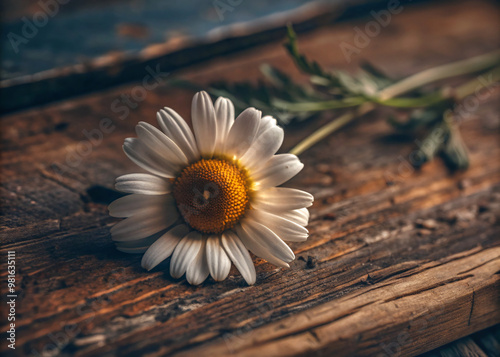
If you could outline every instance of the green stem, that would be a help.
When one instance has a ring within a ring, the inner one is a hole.
[[[478,72],[497,65],[500,61],[500,49],[492,52],[471,58],[436,67],[428,69],[406,78],[382,90],[378,94],[379,101],[383,101],[413,90],[436,81],[462,75]]]
[[[290,150],[290,154],[299,155],[312,146],[326,137],[344,126],[359,116],[363,115],[369,112],[375,108],[375,104],[366,102],[362,105],[356,110],[350,111],[344,114],[327,124],[323,126],[310,135],[300,142],[295,147]]]
[[[479,90],[483,88],[488,87],[496,82],[500,81],[500,66],[498,66],[489,71],[462,85],[461,85],[454,89],[454,97],[459,100],[464,98],[474,93],[478,94]]]
[[[447,96],[440,93],[434,93],[436,94],[426,95],[421,97],[411,98],[394,98],[386,99],[382,101],[375,97],[372,101],[380,105],[398,108],[415,108],[435,105],[445,100],[449,99]]]
[[[272,105],[278,108],[286,110],[290,112],[310,112],[346,108],[359,106],[367,101],[367,99],[363,97],[355,97],[351,98],[348,98],[344,100],[334,100],[318,102],[313,102],[293,103],[282,100],[277,99],[272,102]]]
[[[383,100],[383,101],[377,98],[373,98],[372,101],[382,105],[400,108],[413,108],[427,106],[432,106],[451,99],[458,100],[463,99],[469,95],[479,92],[480,89],[487,87],[500,80],[500,66],[499,66],[458,87],[453,89],[447,88],[436,93],[414,98],[391,98]]]
[[[500,60],[500,50],[498,50],[487,54],[437,67],[429,69],[411,76],[382,90],[375,96],[379,101],[387,101],[398,95],[408,92],[435,81],[451,77],[480,71],[496,65]],[[318,129],[291,149],[290,153],[299,155],[312,146],[326,137],[360,116],[372,111],[375,107],[374,103],[366,102],[356,110],[352,110],[342,115],[328,124]],[[452,96],[456,99],[462,99],[482,88],[489,86],[500,79],[500,66],[499,66],[477,78],[462,85],[456,88]],[[439,101],[444,100],[448,100],[451,96],[444,95],[438,97]],[[491,80],[488,78],[491,73]]]

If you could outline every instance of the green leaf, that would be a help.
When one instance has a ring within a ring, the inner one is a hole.
[[[270,115],[276,118],[283,126],[295,120],[300,121],[315,117],[315,112],[306,110],[303,110],[291,112],[286,106],[279,106],[275,104],[276,102],[293,103],[307,102],[318,99],[321,94],[314,91],[311,87],[294,82],[289,76],[275,68],[268,65],[262,65],[261,69],[268,82],[266,83],[261,81],[256,85],[249,82],[242,82],[230,84],[223,82],[212,83],[207,90],[212,96],[223,96],[232,100],[238,113],[251,106],[258,108],[263,112],[263,115]]]
[[[450,169],[455,170],[464,170],[469,167],[469,163],[468,150],[461,136],[460,132],[454,124],[450,130],[450,134],[443,147],[442,154],[443,159]]]
[[[433,160],[443,147],[449,135],[449,127],[442,122],[440,122],[432,128],[422,141],[416,141],[419,148],[416,152],[416,154],[412,161],[413,161],[414,166],[419,167],[428,162]]]
[[[386,75],[380,70],[370,63],[368,62],[364,62],[360,65],[363,75],[368,77],[377,84],[378,88],[382,89],[396,82],[395,80],[391,78]]]
[[[305,55],[300,54],[298,50],[297,39],[296,33],[294,31],[292,25],[288,25],[287,30],[287,42],[283,45],[287,50],[291,56],[298,68],[307,74],[317,77],[321,78],[326,82],[323,82],[325,86],[339,86],[339,81],[333,73],[323,70],[319,64],[315,61],[311,61],[307,59]]]

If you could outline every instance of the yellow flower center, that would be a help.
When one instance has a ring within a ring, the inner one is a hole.
[[[250,181],[246,172],[238,167],[238,165],[227,160],[221,159],[202,159],[185,168],[174,181],[173,194],[180,212],[186,222],[194,229],[202,233],[215,234],[220,233],[232,227],[238,222],[249,206]]]

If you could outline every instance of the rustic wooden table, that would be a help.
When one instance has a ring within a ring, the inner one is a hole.
[[[186,119],[189,115],[191,92],[159,86],[120,119],[111,104],[123,94],[130,94],[140,82],[3,116],[2,121],[2,265],[9,251],[15,251],[19,297],[16,308],[16,355],[137,356],[177,355],[182,356],[297,356],[301,355],[350,356],[360,355],[407,356],[423,353],[500,322],[500,159],[498,86],[491,89],[460,127],[470,151],[471,167],[465,172],[451,174],[439,159],[418,170],[411,169],[406,160],[414,144],[393,135],[384,111],[375,111],[301,155],[306,169],[287,185],[313,192],[316,201],[311,210],[310,237],[307,242],[291,244],[297,258],[288,269],[278,269],[256,258],[257,284],[248,287],[235,269],[222,284],[209,280],[196,288],[169,276],[166,264],[148,273],[140,267],[140,257],[118,252],[111,242],[109,229],[116,221],[107,215],[106,205],[117,196],[111,189],[117,176],[138,170],[124,155],[121,148],[124,138],[132,136],[135,124],[141,120],[155,123],[155,112],[164,106],[175,107]],[[352,41],[355,26],[364,26],[369,19],[343,22],[300,36],[301,50],[327,67],[354,69],[363,57],[394,75],[405,76],[428,67],[494,50],[499,45],[498,8],[491,2],[464,1],[406,7],[348,65],[338,45],[343,41]],[[219,58],[215,58],[175,73],[203,85],[217,79],[236,80],[260,78],[258,67],[264,61],[302,78],[277,42]],[[330,113],[312,125],[288,126],[283,152],[337,113]],[[102,118],[111,118],[113,129],[98,129]],[[10,329],[3,307],[1,331]],[[87,139],[84,133],[99,130],[103,135]],[[12,353],[2,341],[2,353]],[[2,281],[6,280],[7,270],[2,268]]]

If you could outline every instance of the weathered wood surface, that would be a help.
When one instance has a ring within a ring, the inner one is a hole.
[[[500,322],[500,242],[500,163],[498,86],[461,125],[464,140],[469,146],[472,165],[467,172],[450,174],[439,159],[416,172],[401,162],[414,149],[411,142],[392,135],[384,111],[376,111],[302,155],[305,168],[289,185],[311,191],[315,196],[308,242],[291,245],[298,258],[289,269],[278,269],[257,259],[257,284],[248,288],[235,270],[224,283],[206,282],[197,288],[169,277],[166,264],[147,274],[140,266],[140,258],[115,251],[108,230],[115,220],[107,216],[106,204],[115,197],[112,188],[115,176],[138,170],[120,150],[124,138],[133,135],[133,128],[139,120],[154,122],[155,112],[163,106],[174,107],[187,118],[192,93],[159,86],[122,119],[110,109],[114,100],[134,90],[131,85],[7,116],[2,118],[2,265],[8,251],[16,250],[19,300],[17,306],[17,355],[135,356],[184,355],[300,356],[314,354],[331,356],[419,354]],[[493,3],[468,1],[404,9],[360,54],[393,74],[406,75],[427,67],[493,50],[499,44],[498,9]],[[193,67],[180,74],[203,84],[222,77],[228,80],[258,78],[258,65],[264,61],[300,76],[277,43]],[[301,48],[324,65],[354,69],[359,56],[348,66],[338,46],[342,41],[352,42],[354,26],[364,26],[368,19],[318,30],[301,38]],[[87,156],[77,154],[87,140],[82,131],[97,129],[102,118],[110,118],[115,128],[94,141]],[[319,125],[288,127],[284,151]],[[2,308],[2,332],[7,330],[5,312]],[[1,342],[1,351],[8,353],[5,341]],[[6,269],[1,270],[1,281],[5,281]]]

